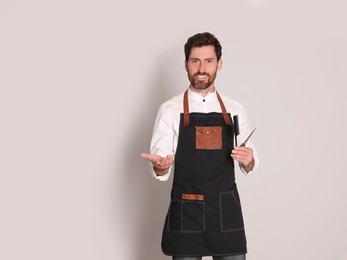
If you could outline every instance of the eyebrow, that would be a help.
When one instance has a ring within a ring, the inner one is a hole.
[[[213,60],[217,59],[212,57],[210,58],[204,58],[203,60]],[[189,60],[193,60],[193,59],[197,60],[201,60],[202,59],[192,57],[190,58],[189,59]]]

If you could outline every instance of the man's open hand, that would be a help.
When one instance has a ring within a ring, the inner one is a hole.
[[[141,153],[141,157],[142,157],[149,160],[152,163],[154,170],[158,176],[161,176],[166,174],[171,166],[173,162],[173,155],[167,155],[166,157],[162,157],[158,155],[154,155],[146,153]]]

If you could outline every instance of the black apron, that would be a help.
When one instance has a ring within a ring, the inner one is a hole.
[[[233,148],[234,133],[230,114],[226,113],[224,105],[218,93],[217,96],[223,113],[189,113],[188,98],[187,90],[184,95],[184,113],[180,115],[180,125],[178,141],[175,157],[175,170],[170,204],[163,231],[162,242],[162,249],[164,254],[174,256],[205,256],[234,255],[246,253],[246,240],[239,196],[235,182],[234,163],[230,153]]]

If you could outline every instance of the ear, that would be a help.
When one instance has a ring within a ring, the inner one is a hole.
[[[220,58],[220,60],[218,62],[217,66],[217,70],[220,71],[222,67],[223,63],[222,58]]]
[[[185,69],[188,73],[187,61],[185,59],[184,62]]]

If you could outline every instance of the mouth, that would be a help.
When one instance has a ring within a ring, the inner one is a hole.
[[[195,79],[196,78],[199,80],[204,80],[209,77],[207,76],[209,75],[203,74],[199,74],[195,75]]]

